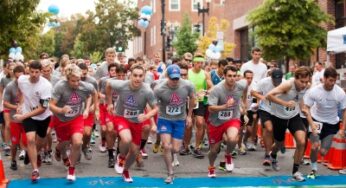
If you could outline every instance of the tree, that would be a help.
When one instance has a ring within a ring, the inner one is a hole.
[[[208,24],[208,28],[206,30],[206,35],[201,37],[198,42],[198,51],[204,54],[212,42],[213,41],[217,39],[217,32],[221,32],[225,33],[230,26],[230,24],[227,20],[223,19],[220,20],[220,23],[216,17],[211,17],[209,20]],[[235,44],[227,42],[224,42],[224,49],[222,53],[222,56],[225,57],[229,56],[235,46]]]
[[[55,49],[55,36],[56,34],[54,30],[49,30],[48,32],[40,36],[39,43],[36,50],[36,57],[40,57],[39,56],[42,52],[46,52],[47,53],[50,55],[54,55]]]
[[[191,20],[187,14],[184,14],[182,24],[182,26],[177,30],[176,39],[173,43],[173,47],[174,47],[178,55],[181,56],[185,53],[188,52],[193,53],[197,50],[197,46],[196,42],[198,38],[199,34],[200,33],[194,32],[192,30]]]
[[[49,17],[49,13],[39,13],[35,11],[35,9],[39,2],[39,0],[22,0],[18,1],[8,0],[2,0],[0,3],[0,13],[0,51],[1,57],[6,58],[8,57],[8,51],[11,46],[11,41],[16,40],[19,46],[23,47],[23,52],[26,59],[36,58],[32,52],[36,50],[39,39],[39,34],[42,29],[47,17]]]
[[[261,6],[251,12],[247,18],[251,25],[255,27],[254,32],[257,44],[262,48],[264,58],[269,59],[281,59],[285,57],[287,62],[291,59],[307,60],[312,54],[314,49],[318,47],[326,47],[326,38],[327,32],[322,26],[328,23],[331,23],[331,17],[321,10],[315,0],[265,0]]]

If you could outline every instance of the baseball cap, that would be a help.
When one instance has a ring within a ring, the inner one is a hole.
[[[180,67],[178,65],[174,64],[169,66],[168,66],[167,70],[167,74],[170,79],[180,78],[181,74],[180,76]]]
[[[272,72],[271,77],[275,86],[277,86],[281,84],[283,76],[283,72],[279,69],[274,69]]]

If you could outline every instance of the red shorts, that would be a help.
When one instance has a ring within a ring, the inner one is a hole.
[[[65,141],[69,141],[72,137],[73,134],[78,133],[83,134],[84,130],[84,125],[83,116],[81,115],[70,121],[66,122],[64,122],[60,121],[57,117],[53,116],[52,117],[51,121],[54,125],[57,137],[59,142]]]
[[[132,142],[137,145],[139,146],[141,143],[141,135],[142,131],[143,123],[136,123],[128,121],[128,120],[121,116],[116,116],[114,120],[117,124],[114,125],[114,129],[119,133],[123,130],[125,129],[129,129],[131,133],[132,137]]]
[[[93,112],[90,112],[87,118],[85,119],[84,120],[84,126],[89,127],[91,127],[92,128],[94,124],[94,118],[95,116]]]
[[[4,108],[3,111],[3,113],[10,113],[10,109],[8,109]]]
[[[213,126],[213,125],[209,123],[208,125],[209,141],[210,144],[215,144],[223,140],[223,135],[227,130],[228,128],[233,127],[237,128],[238,130],[240,127],[241,123],[240,119],[232,119],[219,126]]]
[[[105,126],[107,122],[111,122],[113,120],[112,115],[108,113],[107,109],[107,105],[105,104],[101,104],[99,105],[100,113],[100,124],[101,126]]]
[[[17,145],[21,142],[19,141],[22,140],[22,142],[26,147],[27,143],[26,134],[23,127],[22,123],[10,122],[10,128],[11,140],[12,144]]]

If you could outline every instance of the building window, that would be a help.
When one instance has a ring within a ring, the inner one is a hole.
[[[200,0],[192,0],[191,3],[192,7],[192,11],[195,12],[197,12],[197,8],[198,10],[197,5],[199,1]]]
[[[169,11],[180,11],[180,0],[169,0]]]
[[[248,59],[250,55],[249,53],[250,49],[249,40],[249,33],[248,28],[244,28],[246,29],[239,30],[240,40],[240,59],[243,60],[243,61]]]
[[[338,28],[344,27],[346,24],[346,19],[344,9],[344,3],[346,2],[339,0],[335,0],[335,27]],[[346,58],[346,53],[340,53],[335,55],[335,66],[337,69],[346,67],[345,66]]]

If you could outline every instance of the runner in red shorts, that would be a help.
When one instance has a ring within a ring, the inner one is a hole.
[[[114,108],[112,101],[112,90],[115,90],[119,96],[118,101],[117,101],[114,114],[117,116],[115,121],[117,122],[116,129],[120,137],[120,153],[117,158],[117,162],[115,166],[116,173],[121,173],[125,182],[131,182],[133,181],[128,171],[130,167],[134,162],[139,150],[141,139],[142,126],[143,122],[154,116],[158,110],[157,103],[154,94],[149,85],[143,83],[145,74],[145,70],[141,65],[135,64],[131,68],[131,73],[130,80],[122,81],[124,80],[111,80],[107,81],[106,92],[106,96],[109,112],[113,114]],[[147,104],[153,109],[144,114],[144,110]]]
[[[84,129],[84,120],[88,116],[91,103],[91,95],[92,97],[92,102],[98,106],[98,102],[97,93],[92,84],[81,81],[81,70],[76,64],[70,64],[65,69],[66,80],[61,81],[55,85],[50,103],[50,110],[53,112],[52,123],[56,131],[59,143],[56,148],[57,152],[62,151],[71,144],[70,164],[67,175],[67,181],[76,181],[75,170],[75,165],[80,155],[81,148]],[[98,109],[96,109],[95,117],[98,118]]]
[[[210,93],[209,98],[209,107],[208,109],[210,113],[208,122],[208,126],[210,149],[208,157],[209,157],[208,177],[214,178],[216,177],[214,163],[216,159],[222,140],[224,134],[226,134],[227,151],[225,156],[226,160],[226,167],[227,171],[232,171],[234,167],[234,163],[232,161],[232,157],[230,154],[235,147],[238,141],[238,134],[241,123],[240,118],[240,106],[246,106],[247,83],[246,80],[242,80],[236,81],[237,73],[237,69],[232,66],[226,66],[224,70],[224,75],[225,81],[221,82],[214,87]]]

